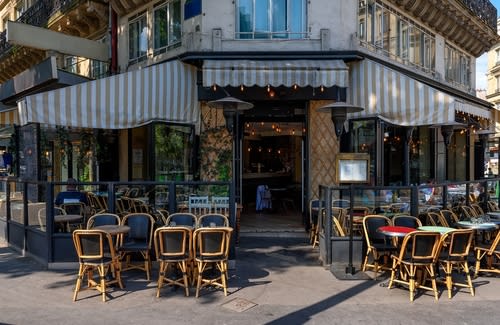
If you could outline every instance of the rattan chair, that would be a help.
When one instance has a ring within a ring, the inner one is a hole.
[[[442,226],[440,222],[440,216],[439,212],[427,212],[427,220],[426,225],[435,226]]]
[[[209,197],[207,196],[189,196],[188,203],[188,212],[193,214],[197,216],[200,216],[211,212],[211,205],[209,201]]]
[[[500,231],[497,231],[495,238],[488,244],[480,243],[476,241],[474,249],[475,251],[476,257],[475,272],[474,277],[477,277],[479,272],[487,272],[500,273],[500,246],[499,248],[500,240]]]
[[[313,244],[317,226],[318,224],[318,218],[321,201],[318,199],[311,199],[309,202],[309,231],[310,243]]]
[[[469,205],[471,206],[470,207],[474,210],[476,216],[481,216],[485,214],[484,210],[481,207],[478,203],[473,203]]]
[[[79,267],[78,276],[73,297],[73,301],[77,301],[77,296],[81,288],[83,278],[86,274],[88,286],[84,289],[97,289],[102,295],[102,301],[106,301],[106,291],[108,286],[112,284],[118,284],[122,290],[123,286],[121,279],[121,267],[119,257],[116,253],[110,233],[104,231],[92,229],[94,230],[75,230],[73,233],[73,240],[79,261]],[[99,279],[95,281],[93,271],[97,270]],[[106,279],[109,271],[114,275],[111,280]]]
[[[488,210],[491,212],[496,211],[500,211],[500,209],[498,203],[498,202],[491,200],[490,199],[487,203],[488,207]]]
[[[209,213],[200,216],[197,221],[197,228],[208,227],[229,227],[229,220],[225,215],[214,213]]]
[[[94,227],[104,225],[119,225],[121,221],[120,217],[116,214],[108,213],[100,213],[92,216],[88,219],[86,227],[87,229],[91,229]]]
[[[121,236],[119,250],[121,257],[124,262],[124,267],[122,271],[126,271],[132,269],[137,269],[145,271],[147,276],[147,280],[150,280],[151,261],[150,256],[150,250],[152,245],[153,227],[155,223],[155,219],[150,214],[144,213],[131,213],[124,216],[121,222],[121,225],[125,225],[130,227],[129,232]],[[135,254],[141,254],[144,260],[144,265],[133,263],[131,257]]]
[[[459,222],[459,217],[451,210],[445,209],[443,209],[439,211],[439,213],[441,217],[439,220],[442,225],[448,227],[454,227],[454,224],[458,222]]]
[[[396,215],[392,218],[392,222],[394,226],[402,226],[416,229],[422,225],[421,221],[416,217],[407,215]]]
[[[233,229],[229,227],[217,227],[213,228],[199,228],[194,231],[193,244],[194,242],[194,257],[197,267],[197,276],[196,297],[199,297],[200,289],[206,286],[214,286],[222,288],[226,297],[227,295],[227,283],[228,279],[227,272],[227,265],[229,250],[231,236]],[[217,275],[213,274],[218,271]]]
[[[433,291],[435,300],[438,300],[438,292],[436,282],[435,268],[440,248],[440,232],[415,231],[406,235],[403,240],[398,254],[391,255],[393,261],[391,272],[391,276],[388,287],[390,290],[394,283],[404,284],[408,286],[410,293],[410,301],[414,301],[415,292],[417,288],[417,283],[419,288]],[[426,286],[425,282],[428,275],[431,281],[432,287]],[[417,274],[420,269],[419,279],[417,279]]]
[[[443,269],[446,277],[446,284],[448,292],[448,298],[452,298],[452,290],[453,286],[456,286],[469,288],[471,295],[474,296],[474,290],[471,279],[467,260],[474,235],[474,231],[471,229],[459,229],[446,232],[441,239],[441,243],[443,250],[439,257],[438,262]],[[466,276],[467,284],[455,282],[452,276],[452,272],[454,269],[459,271],[463,270]]]
[[[463,205],[459,207],[462,213],[462,219],[466,219],[475,218],[477,217],[477,213],[476,212],[471,206]]]
[[[396,246],[382,234],[377,231],[378,227],[392,225],[390,219],[384,216],[378,215],[368,215],[363,218],[363,226],[365,241],[366,239],[367,249],[362,267],[362,271],[366,271],[367,268],[372,268],[375,273],[375,278],[377,280],[378,272],[382,270],[389,270],[390,268],[388,264],[390,255],[397,250]],[[372,262],[370,265],[369,261],[370,255],[372,258]]]
[[[168,226],[185,226],[193,228],[195,228],[197,224],[197,219],[195,215],[191,213],[185,212],[186,213],[183,212],[179,213],[174,213],[168,216],[165,225]]]
[[[159,263],[159,274],[157,288],[157,297],[160,297],[160,290],[164,285],[179,286],[185,288],[185,295],[189,297],[189,282],[188,278],[189,266],[192,256],[192,228],[179,226],[174,227],[161,227],[155,230],[154,237],[154,243],[156,256]],[[177,276],[179,271],[182,273],[182,277]],[[168,266],[174,266],[171,268]]]

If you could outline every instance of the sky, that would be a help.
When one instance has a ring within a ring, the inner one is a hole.
[[[476,89],[486,89],[487,85],[487,75],[486,77],[487,69],[487,52],[480,57],[476,59]],[[500,0],[490,0],[490,1],[497,9],[497,16],[500,16]]]

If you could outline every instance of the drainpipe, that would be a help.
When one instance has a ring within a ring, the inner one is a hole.
[[[118,46],[117,41],[118,43],[117,28],[117,13],[113,10],[111,5],[109,5],[109,12],[110,32],[111,42],[110,51],[111,51],[110,56],[111,60],[110,65],[110,75],[114,75],[118,73],[118,57],[117,52]]]

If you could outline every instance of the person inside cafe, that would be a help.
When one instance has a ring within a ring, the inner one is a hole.
[[[59,192],[56,197],[55,202],[56,205],[60,205],[66,203],[74,203],[81,202],[87,205],[88,203],[86,194],[84,192],[80,192],[77,188],[77,181],[73,178],[69,178],[67,181],[66,191]]]
[[[489,196],[488,192],[484,186],[480,186],[479,189],[479,194],[477,200],[477,202],[483,211],[488,211],[488,206]]]

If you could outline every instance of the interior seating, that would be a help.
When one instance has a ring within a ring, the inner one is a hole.
[[[206,214],[211,212],[211,205],[209,201],[209,197],[207,196],[189,196],[188,203],[188,212],[193,214],[197,216],[201,216],[202,214]]]
[[[75,230],[73,233],[73,239],[79,262],[79,268],[78,275],[73,297],[73,301],[76,301],[78,294],[81,290],[82,282],[85,275],[87,276],[87,285],[86,289],[97,289],[102,295],[102,301],[106,302],[106,290],[112,284],[118,284],[121,289],[123,289],[121,277],[121,268],[119,258],[115,251],[115,247],[110,234],[104,231],[92,229],[94,230]],[[107,279],[108,272],[112,272],[113,276],[111,280]],[[97,270],[98,280],[94,279],[94,270]]]

